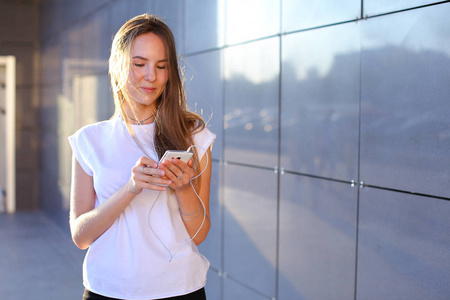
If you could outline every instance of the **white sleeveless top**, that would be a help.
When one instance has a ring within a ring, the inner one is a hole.
[[[196,245],[192,242],[181,218],[175,193],[167,191],[160,193],[152,190],[144,189],[130,204],[110,228],[97,239],[89,248],[83,264],[83,281],[85,288],[95,293],[109,297],[123,299],[145,300],[177,296],[189,293],[204,287],[209,264],[208,260],[199,253]],[[69,138],[73,152],[84,171],[93,178],[96,200],[96,207],[106,201],[129,180],[132,168],[144,154],[135,143],[120,117],[115,117],[110,120],[97,123],[83,127]],[[154,124],[133,126],[134,131],[152,160],[159,161],[153,145]],[[195,147],[200,160],[205,153],[204,149],[211,147],[215,137],[207,128],[194,135],[194,143],[203,148]]]

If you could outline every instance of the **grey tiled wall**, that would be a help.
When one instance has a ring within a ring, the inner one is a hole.
[[[375,1],[371,0],[319,1],[294,0],[148,1],[67,1],[59,2],[42,0],[41,110],[43,146],[41,158],[43,175],[56,171],[59,178],[43,177],[41,195],[46,208],[57,204],[67,208],[70,179],[70,151],[65,138],[83,124],[110,117],[114,110],[106,73],[111,36],[126,19],[143,12],[161,14],[173,29],[183,61],[190,107],[210,119],[210,128],[218,135],[213,150],[213,170],[211,208],[213,223],[208,239],[199,247],[212,263],[207,286],[208,299],[445,299],[449,296],[450,265],[447,257],[450,250],[450,176],[448,170],[450,163],[450,84],[450,3],[431,1]]]

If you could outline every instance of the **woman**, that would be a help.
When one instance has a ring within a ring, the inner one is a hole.
[[[196,246],[205,239],[210,227],[209,204],[211,165],[208,160],[215,135],[205,128],[205,123],[199,115],[187,111],[184,92],[179,72],[174,39],[170,29],[155,16],[145,14],[133,18],[122,26],[113,40],[109,68],[116,110],[114,116],[109,120],[86,126],[68,138],[74,152],[70,217],[71,234],[75,244],[81,249],[89,248],[83,266],[84,299],[193,299],[205,299],[204,288],[209,262],[199,253]],[[187,150],[191,145],[195,156],[187,163],[176,159],[157,162],[166,150]]]

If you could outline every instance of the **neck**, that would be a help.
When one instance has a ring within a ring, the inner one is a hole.
[[[154,118],[154,114],[153,114],[148,117],[143,119],[136,119],[130,116],[128,116],[129,121],[130,120],[137,125],[149,124],[153,122]]]
[[[152,107],[146,107],[143,109],[131,109],[127,106],[124,110],[124,114],[126,114],[128,121],[128,123],[133,124],[141,125],[145,124],[149,124],[153,122],[155,118],[156,113],[156,109]]]

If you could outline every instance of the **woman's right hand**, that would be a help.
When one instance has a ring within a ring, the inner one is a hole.
[[[173,182],[165,177],[165,171],[158,168],[158,163],[151,159],[146,157],[141,157],[136,164],[132,169],[132,173],[130,179],[128,183],[128,188],[130,192],[137,195],[141,193],[144,188],[158,191],[162,191],[166,190],[166,186],[170,185]]]

